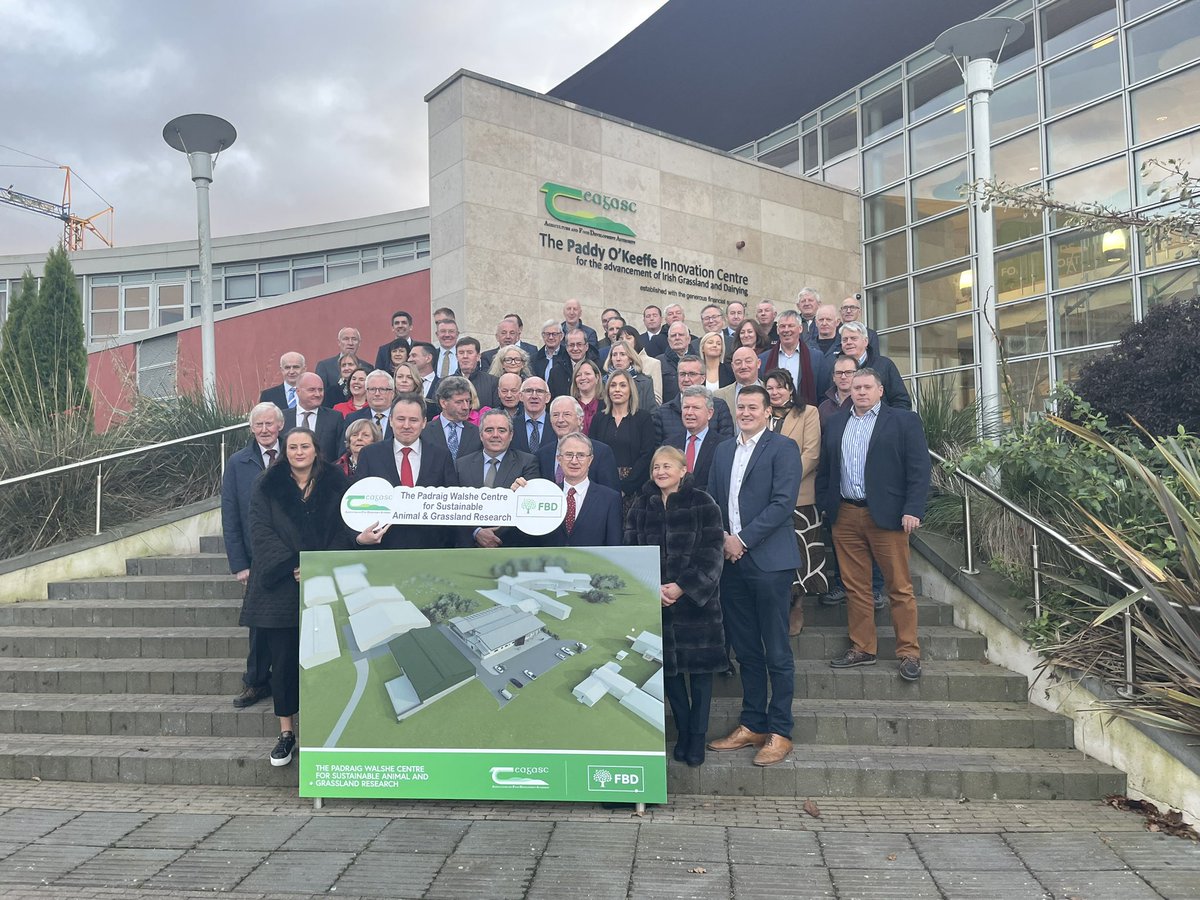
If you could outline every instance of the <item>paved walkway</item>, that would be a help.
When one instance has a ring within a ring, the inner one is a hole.
[[[818,819],[805,814],[800,799],[679,797],[641,817],[592,805],[329,801],[320,813],[288,789],[195,787],[0,781],[0,898],[192,898],[224,891],[237,898],[355,897],[376,898],[658,900],[668,898],[827,898],[1039,900],[1192,900],[1200,896],[1200,845],[1145,831],[1142,819],[1096,802],[823,800]]]

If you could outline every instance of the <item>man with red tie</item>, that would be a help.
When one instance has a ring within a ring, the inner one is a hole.
[[[557,446],[557,458],[563,472],[563,489],[567,498],[567,512],[563,524],[548,536],[546,543],[551,546],[618,546],[622,545],[621,496],[618,491],[591,481],[588,476],[593,454],[592,441],[578,431],[559,438]]]
[[[710,392],[702,385],[685,387],[681,394],[681,416],[684,432],[672,441],[672,445],[684,451],[688,471],[693,474],[696,486],[702,490],[707,488],[711,463],[718,445],[731,438],[709,427],[714,414],[714,401]]]
[[[448,450],[422,438],[422,431],[426,425],[425,406],[423,399],[413,394],[400,394],[393,404],[390,419],[393,439],[365,447],[359,455],[358,478],[381,477],[394,486],[451,487],[458,485],[454,462]],[[452,528],[430,524],[391,526],[378,546],[387,549],[427,549],[448,548],[454,545],[455,532]]]

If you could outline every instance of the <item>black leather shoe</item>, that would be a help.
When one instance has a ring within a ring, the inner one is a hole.
[[[705,734],[690,734],[690,740],[687,747],[686,758],[686,762],[689,767],[699,767],[704,763],[705,757]]]
[[[685,734],[680,734],[678,738],[673,750],[673,758],[677,761],[682,762],[686,761],[689,744],[689,736]]]
[[[246,686],[240,694],[236,697],[232,701],[235,708],[247,708],[271,696],[271,690],[269,686]]]

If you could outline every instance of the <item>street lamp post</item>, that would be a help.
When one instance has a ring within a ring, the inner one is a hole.
[[[212,278],[211,228],[209,202],[209,187],[212,183],[215,156],[236,141],[236,131],[230,123],[218,117],[204,114],[189,114],[172,119],[163,129],[163,138],[169,146],[187,154],[193,182],[197,192],[197,224],[199,249],[202,377],[204,394],[210,399],[216,399],[216,372]]]
[[[1024,31],[1024,24],[1016,19],[998,17],[975,20],[957,25],[940,34],[934,43],[935,49],[955,59],[964,77],[970,106],[970,129],[974,166],[974,181],[989,181],[992,177],[990,122],[990,97],[994,89],[996,64],[1006,42],[1019,37]],[[993,217],[990,206],[972,194],[970,205],[974,224],[976,256],[973,284],[975,299],[975,330],[979,349],[981,426],[993,427],[1000,421],[999,342],[996,306]]]

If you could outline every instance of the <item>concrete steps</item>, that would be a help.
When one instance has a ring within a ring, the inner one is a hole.
[[[270,768],[265,759],[277,729],[269,701],[241,711],[229,702],[240,691],[247,634],[237,623],[243,589],[229,573],[220,539],[202,537],[198,554],[127,561],[127,575],[52,584],[48,600],[0,606],[0,777],[153,783],[258,785],[295,783],[295,768]],[[875,666],[834,671],[827,662],[847,648],[845,605],[824,607],[806,600],[806,629],[791,642],[796,656],[795,754],[777,767],[753,767],[751,750],[712,755],[699,770],[670,761],[669,788],[673,792],[796,796],[1094,798],[1124,790],[1124,775],[1073,750],[1071,721],[1028,705],[1026,678],[986,663],[986,641],[955,626],[949,605],[918,599],[925,672],[917,683],[904,682],[897,675],[889,612],[877,611],[881,658]],[[738,678],[717,677],[709,736],[725,733],[737,723],[741,692]]]

